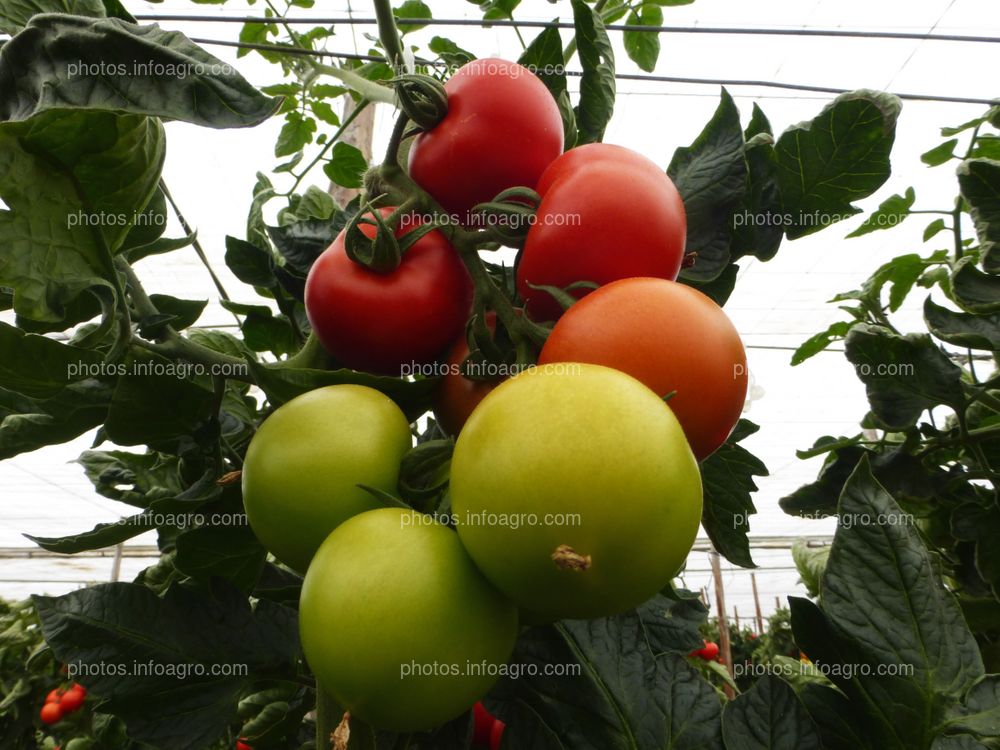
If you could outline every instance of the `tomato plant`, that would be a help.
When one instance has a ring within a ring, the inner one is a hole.
[[[996,213],[995,110],[950,132],[969,141],[963,158],[949,140],[929,152],[929,162],[959,160],[959,202],[926,230],[930,240],[946,228],[955,245],[942,255],[899,259],[845,298],[853,317],[808,342],[799,358],[841,337],[855,365],[920,364],[913,379],[864,376],[872,409],[862,435],[822,439],[809,453],[831,456],[818,482],[783,503],[788,510],[869,519],[840,527],[824,565],[810,565],[814,597],[790,599],[790,641],[831,674],[820,681],[766,675],[729,698],[685,655],[704,646],[705,607],[671,581],[700,522],[715,548],[733,564],[751,568],[749,520],[762,463],[741,444],[757,427],[735,417],[742,383],[720,372],[740,364],[738,341],[700,294],[724,306],[748,257],[766,262],[788,241],[838,222],[887,181],[900,101],[870,90],[845,93],[781,133],[756,105],[746,120],[726,89],[701,133],[663,165],[601,141],[614,112],[616,33],[640,68],[652,69],[664,5],[570,1],[560,22],[538,28],[516,63],[492,60],[497,76],[468,65],[475,55],[442,36],[421,47],[402,35],[434,18],[425,3],[374,1],[379,46],[341,61],[323,45],[334,29],[269,15],[247,21],[240,35],[281,79],[261,91],[185,36],[138,22],[118,0],[89,1],[36,0],[0,6],[0,194],[0,459],[93,434],[78,463],[100,495],[135,509],[131,517],[59,537],[28,537],[45,550],[66,555],[111,547],[154,529],[160,557],[133,580],[97,585],[3,609],[0,720],[5,747],[189,748],[283,750],[328,746],[468,750],[478,700],[494,718],[487,742],[512,747],[757,750],[760,737],[795,738],[798,747],[937,750],[995,745],[997,608],[991,541],[996,527]],[[166,120],[213,128],[249,127],[281,117],[273,168],[260,171],[247,195],[248,219],[225,243],[225,263],[241,285],[229,295],[165,177]],[[434,363],[463,332],[470,361],[524,373],[492,389],[470,413],[455,442],[422,420],[441,393]],[[148,258],[193,246],[238,327],[197,326],[207,302],[166,295]],[[647,332],[680,350],[703,332],[674,395],[681,422],[629,360]],[[609,312],[573,334],[573,323],[639,274],[672,297],[634,295],[653,309],[612,326]],[[399,108],[384,154],[372,162],[344,138],[351,122],[381,103]],[[43,725],[42,699],[60,679],[60,662],[88,686],[83,708]],[[894,330],[892,309],[916,284],[939,295],[924,308],[932,339]],[[559,376],[556,348],[594,348],[599,334],[629,354]],[[81,59],[163,66],[191,61],[191,75],[163,76],[111,66],[100,75],[70,74]],[[402,664],[459,663],[461,675],[399,680]],[[906,191],[883,204],[866,228],[912,212]],[[484,26],[515,13],[514,4],[480,3]],[[705,389],[693,417],[684,415],[686,390]],[[476,527],[464,513],[480,510],[507,517]],[[448,215],[482,203],[481,224]],[[143,676],[107,668],[138,663],[158,667]],[[540,513],[539,523],[510,524],[513,512]],[[79,214],[126,218],[80,227]],[[920,526],[892,523],[903,511],[921,514]],[[687,326],[667,320],[666,308],[686,311]],[[361,195],[334,200],[327,182]],[[910,671],[887,680],[872,673],[884,667]],[[172,214],[184,236],[164,235]],[[411,362],[433,372],[402,373]]]
[[[668,404],[680,422],[697,459],[703,459],[724,443],[739,419],[746,396],[748,374],[745,351],[737,331],[720,307],[705,295],[688,286],[658,279],[630,278],[607,284],[571,307],[557,322],[539,355],[539,365],[561,362],[587,362],[609,366],[629,373],[662,396],[671,395]],[[630,325],[632,321],[643,321],[641,326]]]

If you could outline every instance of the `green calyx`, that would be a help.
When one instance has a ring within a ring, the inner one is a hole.
[[[391,80],[396,91],[400,107],[407,117],[422,130],[429,130],[439,123],[448,112],[448,97],[443,84],[438,80],[424,74],[404,74]]]
[[[526,187],[514,187],[500,193],[491,201],[476,205],[473,210],[476,215],[476,225],[482,228],[490,239],[510,247],[521,248],[531,227],[541,199],[537,192]]]
[[[400,207],[387,217],[383,217],[380,211],[371,209],[373,204],[369,201],[348,225],[345,234],[345,251],[351,260],[376,273],[388,274],[396,270],[401,263],[404,255],[417,241],[436,228],[434,224],[421,224],[400,237],[396,232],[401,218],[406,212],[406,207]],[[361,228],[362,223],[376,228],[375,237],[369,237]]]

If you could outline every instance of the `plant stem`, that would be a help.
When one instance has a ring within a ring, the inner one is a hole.
[[[389,0],[374,0],[374,6],[378,25],[379,37],[386,55],[387,60],[394,71],[394,75],[398,75],[404,72],[404,59],[402,43],[396,25],[392,7]]]
[[[317,680],[316,687],[316,750],[329,750],[332,745],[331,736],[341,720],[342,716],[340,709],[327,691],[323,687]]]
[[[148,341],[137,336],[132,336],[132,343],[143,348],[173,360],[182,359],[211,368],[217,368],[226,372],[225,377],[250,383],[255,382],[248,372],[244,360],[217,352],[187,339],[170,326],[165,325],[161,337],[163,342],[157,343]],[[133,305],[141,317],[157,315],[159,311],[146,293],[131,265],[120,256],[115,261],[117,267],[127,280]]]
[[[398,153],[409,118],[401,111],[393,128],[383,161],[383,163],[391,168],[399,168]]]
[[[374,102],[386,103],[395,105],[397,101],[394,91],[390,88],[369,80],[350,70],[328,65],[317,65],[316,70],[339,80],[368,100]]]
[[[296,178],[294,183],[288,191],[280,194],[284,197],[290,196],[298,187],[307,174],[321,161],[329,149],[333,147],[339,140],[346,130],[364,109],[371,104],[371,100],[364,98],[351,111],[334,134],[327,142],[313,160],[299,173],[292,175]]]
[[[221,281],[214,271],[199,240],[195,238],[192,245],[201,262],[204,266],[209,274],[221,298],[228,301],[230,298]],[[164,180],[161,178],[159,185],[165,197],[173,210],[186,234],[190,236],[195,233],[180,210],[172,196]]]

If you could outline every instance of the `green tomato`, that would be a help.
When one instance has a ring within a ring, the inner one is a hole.
[[[699,469],[677,419],[659,396],[631,376],[603,366],[569,363],[528,371],[504,383],[489,394],[473,412],[458,438],[451,466],[450,494],[458,533],[469,554],[487,577],[535,620],[603,617],[635,607],[664,587],[680,569],[693,544],[701,517],[702,491]]]
[[[315,551],[334,528],[352,516],[383,505],[358,485],[364,485],[388,492],[395,492],[401,458],[412,447],[409,423],[397,405],[383,393],[364,386],[344,384],[324,387],[303,394],[282,405],[261,424],[248,448],[242,472],[243,499],[249,522],[260,542],[281,561],[304,574]]]
[[[462,714],[489,690],[512,652],[517,632],[516,607],[493,588],[471,562],[453,530],[429,516],[402,508],[383,508],[358,515],[339,526],[322,545],[309,567],[302,588],[299,611],[301,640],[306,658],[319,683],[350,713],[377,728],[401,732],[430,730]]]

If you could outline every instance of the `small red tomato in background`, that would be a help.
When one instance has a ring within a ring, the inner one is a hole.
[[[64,690],[60,688],[55,688],[48,693],[45,699],[45,703],[49,703],[58,702],[63,694]]]
[[[434,394],[433,409],[435,417],[445,431],[456,437],[475,407],[505,378],[499,377],[495,380],[471,380],[461,374],[460,367],[469,354],[468,340],[464,332],[454,341],[445,361],[447,368]],[[496,313],[491,311],[485,314],[485,322],[491,333],[496,331]]]
[[[505,723],[495,718],[490,735],[490,742],[489,746],[490,750],[499,750],[502,738],[505,728]]]
[[[458,255],[439,231],[435,230],[422,237],[405,253],[399,266],[389,273],[376,273],[351,260],[345,250],[345,231],[341,232],[328,249],[322,253],[311,268],[306,282],[305,303],[308,318],[321,343],[343,366],[372,373],[400,376],[403,368],[412,363],[423,364],[433,361],[461,331],[466,321],[471,303],[472,287],[468,274]],[[404,217],[396,233],[400,237],[421,224],[417,217]],[[376,237],[376,227],[361,223],[361,231],[370,238]],[[383,217],[389,216],[393,208],[378,209]]]
[[[241,739],[236,741],[236,750],[252,750],[251,746],[249,745]]]
[[[517,291],[527,304],[528,312],[537,320],[556,320],[563,310],[550,294],[531,286],[567,287],[576,282],[587,281],[602,285],[623,278],[642,276],[674,280],[680,271],[686,244],[686,216],[682,199],[670,178],[646,157],[622,147],[605,144],[592,144],[568,151],[551,165],[538,183],[544,190],[541,203],[526,239],[517,270]],[[572,291],[577,298],[587,294],[586,288]]]
[[[534,188],[543,172],[563,151],[563,125],[557,104],[544,84],[529,70],[515,63],[494,58],[471,61],[457,71],[445,84],[448,100],[448,113],[438,124],[415,139],[409,154],[409,171],[412,178],[463,224],[469,224],[469,210],[477,204],[489,201],[502,191],[515,186]]]
[[[538,363],[577,362],[604,365],[631,375],[661,396],[674,392],[668,404],[680,423],[697,460],[704,459],[724,442],[741,416],[748,385],[747,355],[737,330],[721,308],[707,296],[689,286],[657,278],[629,278],[610,283],[571,306],[557,322],[540,353]]]
[[[480,701],[473,706],[473,716],[474,724],[472,742],[473,747],[485,748],[489,745],[491,730],[496,720],[487,710]]]
[[[719,646],[714,642],[705,641],[705,645],[699,652],[700,657],[706,661],[711,661],[716,659],[719,655]]]
[[[85,699],[85,691],[82,686],[74,685],[71,689],[67,690],[62,696],[59,701],[59,705],[63,712],[67,714],[77,711],[83,706]]]
[[[42,707],[39,715],[42,722],[46,724],[53,724],[59,721],[63,716],[63,711],[59,704],[55,702],[49,702]]]

